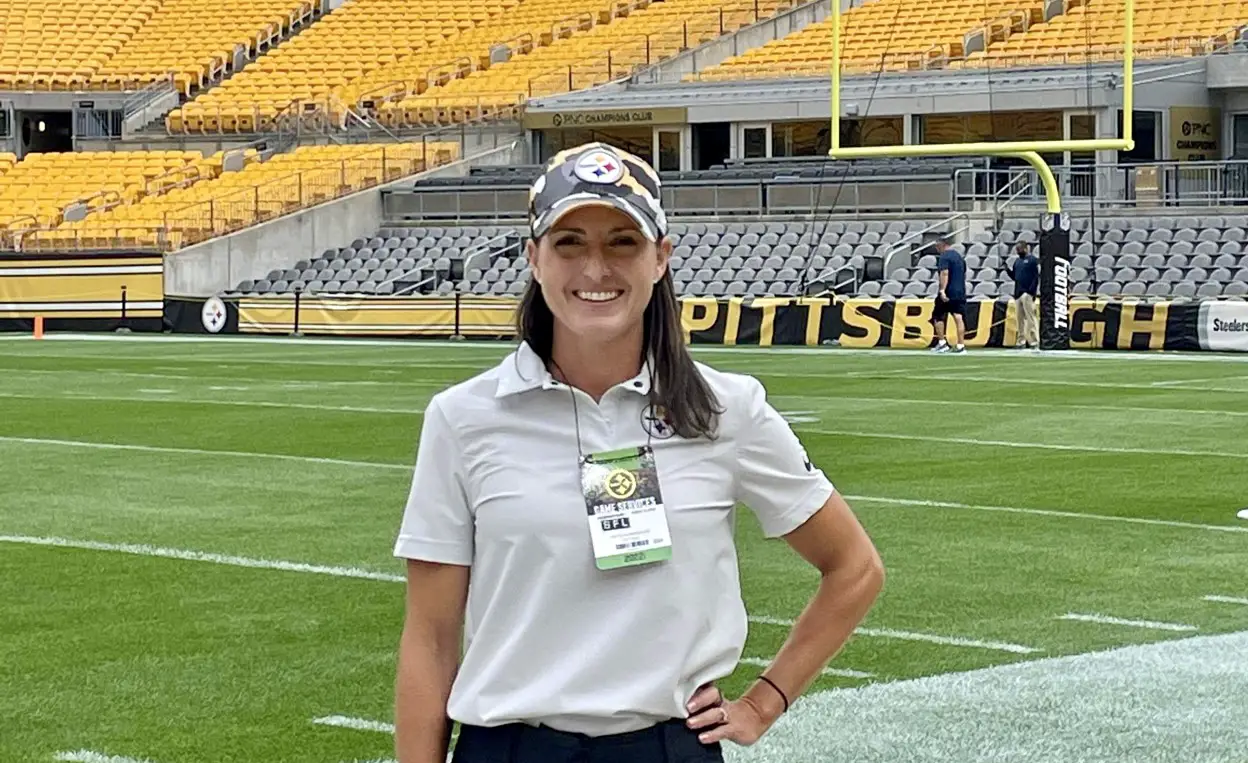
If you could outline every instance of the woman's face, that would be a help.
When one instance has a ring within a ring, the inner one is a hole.
[[[591,206],[577,209],[563,216],[537,243],[529,241],[527,253],[534,278],[540,283],[543,296],[557,323],[569,333],[596,341],[607,342],[623,337],[640,327],[655,284],[664,275],[672,247],[669,239],[664,238],[657,244],[648,240],[629,216],[614,208]]]

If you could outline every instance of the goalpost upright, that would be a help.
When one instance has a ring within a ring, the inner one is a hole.
[[[1041,348],[1046,349],[1069,349],[1069,296],[1070,224],[1068,215],[1063,212],[1059,186],[1050,167],[1041,156],[1041,152],[1129,151],[1133,149],[1134,41],[1134,0],[1124,0],[1122,133],[1119,138],[1066,140],[981,142],[859,147],[840,147],[841,106],[841,0],[832,0],[831,129],[829,159],[895,158],[974,155],[1011,157],[1025,160],[1035,169],[1045,192],[1046,209],[1041,222],[1040,247],[1041,273]]]

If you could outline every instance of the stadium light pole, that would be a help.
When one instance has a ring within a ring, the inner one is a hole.
[[[1033,167],[1045,192],[1046,210],[1041,222],[1040,247],[1041,271],[1041,348],[1046,349],[1069,349],[1069,296],[1070,224],[1068,216],[1063,213],[1060,189],[1050,167],[1041,156],[1042,152],[1130,151],[1134,148],[1133,131],[1134,82],[1134,0],[1124,0],[1123,81],[1123,124],[1121,137],[1110,139],[980,142],[912,145],[840,147],[841,105],[841,0],[832,0],[831,129],[829,159],[903,158],[945,156],[1002,156],[1022,159]]]

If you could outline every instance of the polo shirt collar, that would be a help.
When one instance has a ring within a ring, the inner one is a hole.
[[[495,397],[500,398],[536,389],[567,389],[567,385],[555,379],[546,367],[541,358],[525,341],[521,341],[517,349],[503,360],[499,367],[499,376]],[[650,356],[637,375],[615,386],[642,395],[648,395],[651,390],[651,370],[653,363]]]

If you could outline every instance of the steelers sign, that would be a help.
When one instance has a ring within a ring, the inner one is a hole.
[[[225,305],[221,299],[214,296],[207,300],[202,306],[201,315],[202,325],[207,332],[215,334],[220,332],[225,326],[227,314]]]
[[[637,478],[633,472],[623,469],[616,469],[609,473],[604,482],[607,493],[617,500],[623,500],[632,496],[637,488]]]

